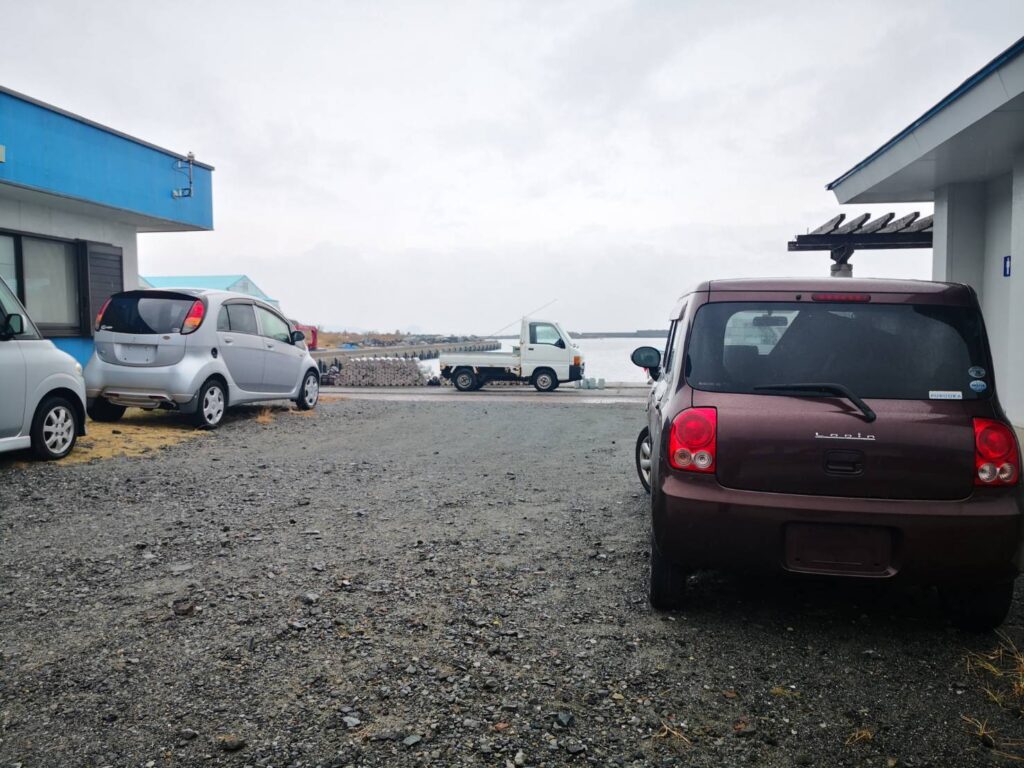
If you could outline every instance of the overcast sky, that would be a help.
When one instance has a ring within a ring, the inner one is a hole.
[[[0,52],[3,85],[214,165],[214,232],[139,235],[141,274],[246,273],[294,317],[327,326],[487,333],[556,298],[546,314],[582,331],[662,327],[675,299],[690,283],[717,276],[828,274],[828,255],[787,254],[785,241],[840,210],[824,185],[871,152],[1011,43],[1024,31],[1024,4],[1018,0],[766,3],[602,0],[513,2],[327,2],[66,2],[0,0],[6,33]],[[859,276],[930,276],[929,252],[860,253],[853,259]]]

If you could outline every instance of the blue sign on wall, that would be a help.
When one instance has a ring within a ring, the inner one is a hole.
[[[1011,255],[1003,256],[1003,277],[1011,277]]]

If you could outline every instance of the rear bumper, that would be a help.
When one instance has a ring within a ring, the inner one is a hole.
[[[92,405],[96,399],[101,397],[116,405],[131,407],[149,408],[166,407],[177,409],[185,409],[195,398],[194,394],[146,390],[137,390],[120,387],[111,387],[101,390],[89,390],[88,405]]]
[[[1020,570],[1022,517],[1020,489],[979,493],[963,501],[915,501],[847,498],[765,493],[722,488],[713,476],[681,477],[673,474],[663,478],[652,499],[654,541],[660,552],[688,571],[706,568],[765,572],[775,571],[861,578],[887,579],[926,584],[966,584],[1013,580]]]
[[[208,374],[209,363],[204,367],[201,362],[187,356],[179,363],[169,366],[139,367],[116,365],[105,362],[94,354],[85,370],[86,394],[89,406],[100,396],[117,405],[146,408],[167,407],[186,410],[196,397],[196,392],[204,376]]]

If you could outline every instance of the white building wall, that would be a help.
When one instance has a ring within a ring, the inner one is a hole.
[[[68,212],[24,201],[0,197],[0,229],[15,230],[24,233],[70,239],[80,239],[110,244],[122,248],[125,289],[137,288],[138,276],[137,236],[134,225],[127,225],[108,219]]]
[[[936,189],[933,234],[933,280],[970,284],[980,291],[982,284],[983,267],[982,254],[985,231],[985,185],[981,183],[947,185]]]
[[[987,327],[1000,400],[1010,419],[1016,426],[1024,426],[1024,346],[1012,329],[1024,329],[1024,281],[1016,275],[1009,278],[1003,276],[1003,258],[1013,253],[1024,253],[1024,157],[1015,172],[984,182],[948,185],[936,189],[933,258],[933,280],[971,284],[978,294]]]
[[[985,221],[982,275],[979,291],[992,351],[997,382],[1009,384],[1007,377],[1009,363],[1010,327],[1010,313],[1009,309],[1010,281],[1002,276],[1003,257],[1010,253],[1012,176],[1008,174],[988,182],[985,191]],[[999,394],[1004,395],[1006,387],[1001,385]]]
[[[1007,329],[1006,364],[997,374],[1003,384],[999,386],[1000,398],[1011,420],[1017,427],[1024,427],[1024,342],[1021,337],[1024,332],[1024,278],[1021,271],[1024,267],[1024,154],[1015,157],[1012,179],[1010,235],[1008,254],[1013,256],[1012,276],[1002,279],[1006,283],[1008,319]]]

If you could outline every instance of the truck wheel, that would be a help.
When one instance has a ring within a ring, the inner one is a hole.
[[[98,422],[114,422],[120,419],[125,412],[126,408],[112,403],[106,399],[98,396],[88,411],[88,414],[91,419]]]
[[[995,629],[1003,623],[1012,605],[1014,586],[1013,582],[1008,583],[970,587],[941,588],[939,592],[941,603],[947,615],[957,627],[974,632],[985,632]]]
[[[636,467],[639,478],[646,492],[649,494],[651,490],[650,482],[651,478],[652,456],[651,438],[650,437],[649,428],[645,427],[638,436],[636,444],[636,451],[635,455]]]
[[[686,588],[686,573],[674,563],[662,555],[659,551],[652,535],[650,546],[650,572],[649,599],[651,606],[657,610],[677,610],[683,607]]]
[[[479,384],[476,374],[470,368],[463,368],[456,371],[452,378],[455,388],[460,391],[465,392],[472,391],[478,388]]]
[[[550,392],[557,388],[558,384],[557,378],[551,370],[547,369],[542,369],[534,374],[533,380],[533,384],[538,391],[543,392]]]

